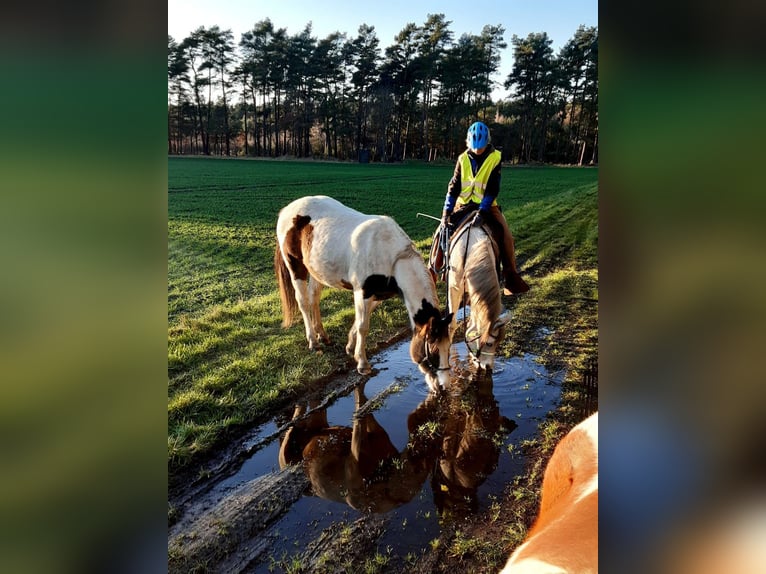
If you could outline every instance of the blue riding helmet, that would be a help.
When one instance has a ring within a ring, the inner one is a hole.
[[[482,122],[476,121],[468,129],[466,142],[468,147],[472,150],[475,151],[484,147],[489,143],[490,137],[489,128]]]

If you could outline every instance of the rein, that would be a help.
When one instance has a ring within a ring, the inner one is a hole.
[[[477,344],[475,353],[471,348],[470,343],[480,338],[480,334],[469,340],[468,338],[469,334],[467,324],[464,299],[465,295],[466,276],[465,267],[468,255],[471,229],[473,227],[472,222],[468,222],[466,226],[458,231],[451,239],[465,235],[465,247],[463,261],[463,271],[461,285],[460,303],[463,309],[463,318],[462,320],[464,332],[464,341],[468,354],[478,358],[481,353],[481,350]],[[444,250],[446,266],[445,281],[448,286],[447,291],[448,309],[451,308],[449,297],[450,297],[449,280],[448,273],[451,268],[449,264],[449,255],[451,248]]]
[[[466,318],[464,297],[466,290],[466,275],[465,268],[468,256],[471,230],[473,226],[472,223],[468,223],[464,228],[460,229],[451,239],[455,239],[465,234],[466,236],[463,263],[463,274],[461,284],[461,292],[460,299],[464,312],[463,316],[464,340],[468,354],[474,356],[477,360],[481,355],[488,356],[495,356],[497,352],[484,350],[485,345],[480,346],[477,342],[481,337],[481,333],[477,331],[469,331]],[[495,325],[491,326],[489,335],[497,340],[501,326]],[[449,259],[448,252],[445,251],[445,259],[448,263]],[[448,298],[448,309],[449,307],[449,289],[447,290]],[[447,263],[447,271],[451,268]],[[491,240],[491,235],[487,233],[488,236]],[[448,285],[448,276],[446,280]]]

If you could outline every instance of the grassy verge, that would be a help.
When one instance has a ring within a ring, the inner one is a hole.
[[[420,212],[438,215],[453,166],[324,164],[320,163],[170,158],[168,168],[168,462],[170,475],[193,466],[234,432],[265,419],[313,380],[353,366],[342,351],[353,316],[350,293],[326,289],[321,304],[326,330],[335,343],[321,354],[309,354],[300,321],[287,330],[280,328],[281,314],[272,265],[277,211],[295,198],[312,194],[328,194],[363,212],[392,215],[426,255],[435,222],[415,215]],[[506,353],[557,347],[559,352],[543,354],[550,360],[576,361],[586,348],[595,348],[597,173],[595,169],[517,168],[504,170],[501,203],[517,240],[517,255],[534,289],[515,304],[516,325],[506,344]],[[385,301],[373,315],[369,340],[370,352],[408,325],[406,310],[399,299]],[[567,311],[580,308],[594,317],[569,319]],[[539,325],[551,328],[553,334],[540,336]]]

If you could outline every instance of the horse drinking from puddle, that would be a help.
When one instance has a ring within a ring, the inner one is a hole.
[[[501,301],[501,288],[498,272],[498,252],[489,230],[482,225],[474,225],[469,219],[465,224],[460,226],[449,240],[446,269],[447,273],[449,310],[454,318],[459,307],[464,303],[470,306],[470,316],[465,335],[466,341],[473,360],[482,368],[491,371],[494,365],[496,351],[504,335],[505,326],[511,315],[504,313]],[[442,227],[436,233],[434,243],[441,240],[440,234],[447,231]],[[456,320],[450,325],[450,340],[456,328]],[[434,266],[434,251],[430,266]]]
[[[371,372],[365,349],[371,314],[381,300],[400,294],[408,311],[413,335],[410,347],[410,358],[420,366],[437,370],[439,382],[444,385],[449,381],[450,315],[442,316],[434,283],[420,254],[410,239],[394,220],[387,216],[362,214],[327,196],[309,196],[295,200],[280,211],[276,229],[277,243],[274,262],[278,281],[283,314],[283,326],[290,326],[296,309],[302,313],[309,349],[317,350],[321,341],[330,343],[322,324],[319,305],[322,287],[329,286],[353,291],[355,320],[349,332],[346,352],[355,358],[358,372],[365,375]]]

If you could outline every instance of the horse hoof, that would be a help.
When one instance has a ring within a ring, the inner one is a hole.
[[[367,375],[371,373],[371,369],[368,364],[367,366],[358,366],[357,369],[358,373],[363,375]]]
[[[310,352],[320,355],[323,354],[324,349],[323,345],[317,343],[309,347]]]

